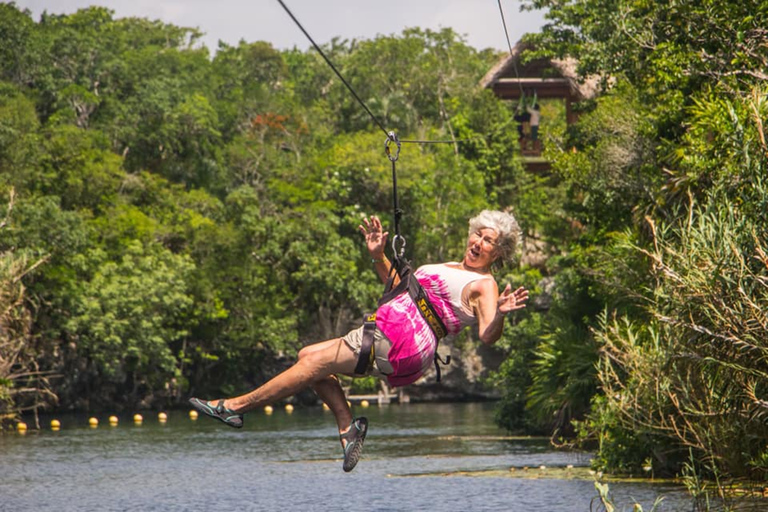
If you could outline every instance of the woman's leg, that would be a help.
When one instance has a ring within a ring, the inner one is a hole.
[[[340,433],[346,431],[352,421],[352,415],[345,395],[338,380],[335,375],[331,375],[315,382],[311,387],[316,394],[328,407],[335,416]],[[319,350],[324,350],[323,342],[303,347],[298,355],[300,360]]]
[[[351,421],[351,416],[343,393],[337,381],[333,384],[328,379],[335,373],[352,374],[357,362],[357,358],[352,350],[342,339],[338,338],[313,345],[302,350],[298,361],[291,367],[258,388],[246,394],[225,400],[224,407],[240,414],[250,411],[293,395],[309,386],[313,387],[323,401],[327,403],[337,418],[337,422],[346,421],[345,428]]]
[[[338,380],[335,376],[330,376],[315,383],[312,388],[318,396],[329,408],[336,418],[338,428],[340,433],[346,432],[350,425],[353,418],[345,395]]]

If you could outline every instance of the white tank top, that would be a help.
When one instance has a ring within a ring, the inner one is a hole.
[[[460,325],[459,330],[464,327],[475,324],[477,320],[470,304],[463,300],[463,292],[467,285],[475,281],[483,279],[493,279],[492,275],[485,275],[460,268],[460,263],[456,262],[448,262],[450,263],[425,265],[419,268],[417,272],[417,279],[420,272],[432,275],[439,275],[444,287],[442,291],[447,291],[448,297],[440,297],[449,302],[453,313],[459,321]],[[433,294],[438,290],[430,290]]]

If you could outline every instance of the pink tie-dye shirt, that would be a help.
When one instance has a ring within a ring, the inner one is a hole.
[[[391,386],[403,386],[417,381],[433,363],[438,341],[407,292],[405,292],[378,308],[376,322],[377,326],[392,343],[388,357],[394,372],[386,377]],[[426,292],[431,303],[446,327],[449,335],[457,334],[466,326],[476,324],[477,320],[473,313],[462,306],[461,298],[463,289],[470,283],[479,279],[488,279],[492,277],[461,269],[458,263],[424,265],[415,271],[414,275]]]

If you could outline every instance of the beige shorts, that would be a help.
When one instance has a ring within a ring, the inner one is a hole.
[[[389,350],[392,344],[390,340],[377,328],[374,331],[374,340],[373,344],[374,360],[372,367],[365,375],[384,376],[393,373],[393,369],[388,359]],[[363,326],[350,332],[342,338],[353,351],[355,355],[359,357],[362,344],[363,334]]]

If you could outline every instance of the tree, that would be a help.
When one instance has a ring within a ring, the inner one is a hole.
[[[42,369],[62,376],[51,384],[63,407],[84,409],[102,404],[154,406],[203,387],[225,395],[259,382],[275,371],[305,343],[342,334],[374,305],[380,289],[361,244],[357,227],[364,215],[379,214],[391,223],[392,166],[382,150],[383,136],[315,51],[278,51],[265,42],[221,44],[216,55],[197,45],[200,31],[139,18],[115,19],[112,10],[94,7],[63,15],[45,13],[38,23],[10,4],[0,6],[0,189],[18,191],[13,228],[0,231],[0,243],[33,261],[47,257],[46,264],[25,277],[30,335],[24,349]],[[437,145],[404,144],[397,171],[408,257],[419,263],[456,257],[465,239],[467,218],[484,207],[516,202],[536,204],[536,180],[527,179],[510,145],[507,110],[474,87],[495,54],[473,50],[454,31],[412,30],[367,41],[333,41],[324,47],[380,119],[403,138],[452,141]],[[476,139],[476,146],[456,141],[463,136]],[[526,220],[536,225],[539,213]]]
[[[178,347],[188,331],[184,325],[193,302],[188,292],[187,280],[194,266],[188,257],[175,255],[156,245],[145,246],[135,243],[130,245],[120,261],[108,261],[103,252],[96,250],[77,258],[73,265],[81,272],[81,279],[74,284],[76,300],[73,305],[71,317],[65,327],[66,337],[76,344],[81,355],[88,363],[85,368],[87,381],[82,384],[89,390],[87,399],[97,403],[103,400],[113,401],[116,395],[128,395],[128,401],[136,404],[148,394],[166,388],[174,389],[180,363],[172,347]]]
[[[763,188],[758,177],[765,167],[763,76],[767,55],[764,45],[767,9],[730,0],[681,5],[662,2],[587,1],[583,2],[536,0],[528,6],[549,8],[550,25],[535,40],[542,54],[579,56],[582,73],[603,76],[606,94],[567,136],[578,152],[556,158],[555,170],[570,182],[568,211],[581,222],[583,233],[577,243],[600,246],[602,267],[577,266],[582,275],[595,277],[597,297],[605,303],[607,315],[589,320],[600,353],[598,378],[602,392],[594,397],[592,411],[579,429],[599,441],[598,465],[611,470],[635,470],[648,460],[660,471],[678,472],[691,450],[697,467],[714,474],[763,478],[764,428],[758,419],[764,413],[758,397],[766,382],[762,363],[763,342],[745,322],[764,297],[760,281],[765,271],[760,254],[765,246],[758,227],[765,222]],[[750,346],[750,363],[742,360],[741,342]]]
[[[4,170],[0,177],[0,183],[7,186],[15,186],[20,190],[24,190],[32,185],[37,178],[37,168],[40,164],[41,155],[40,124],[36,115],[33,102],[26,98],[17,87],[6,83],[0,83],[0,167]]]
[[[31,14],[29,10],[20,11],[13,3],[2,3],[0,7],[0,80],[9,82],[19,87],[30,85],[39,55],[36,51],[36,35],[37,27],[31,18]]]

